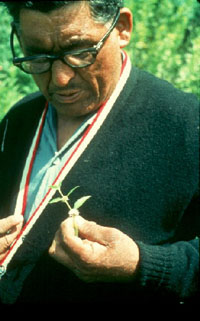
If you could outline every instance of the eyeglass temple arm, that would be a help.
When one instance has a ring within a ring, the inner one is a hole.
[[[14,35],[15,33],[18,39],[20,44],[20,40],[19,33],[17,23],[15,23],[14,20],[11,24],[11,28],[10,41],[10,46],[14,59],[16,56],[14,48]]]
[[[111,27],[101,40],[99,42],[97,46],[96,45],[96,50],[99,51],[108,37],[109,37],[110,34],[116,26],[117,23],[120,16],[120,8],[118,8],[118,10],[114,18],[113,23]]]

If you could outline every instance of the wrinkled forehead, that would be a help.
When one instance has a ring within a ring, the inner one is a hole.
[[[31,35],[49,36],[54,35],[61,35],[66,32],[70,34],[75,36],[85,34],[90,30],[95,30],[102,27],[102,25],[95,22],[91,14],[90,7],[86,1],[74,1],[70,4],[54,10],[48,13],[45,13],[33,10],[26,9],[22,9],[20,13],[20,32],[22,36]]]
[[[102,23],[98,23],[93,19],[89,5],[82,1],[78,4],[68,5],[52,11],[48,13],[43,13],[38,11],[26,9],[21,10],[20,17],[20,36],[22,45],[24,49],[34,49],[34,52],[55,52],[66,49],[68,50],[72,45],[79,47],[81,41],[86,43],[84,45],[91,43],[98,42],[107,28]]]

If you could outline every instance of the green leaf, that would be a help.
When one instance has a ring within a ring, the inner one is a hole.
[[[51,204],[56,203],[64,200],[62,199],[64,198],[58,197],[60,198],[56,198],[50,201],[49,203]]]
[[[85,196],[77,200],[74,204],[74,208],[77,209],[81,207],[90,197],[91,199],[91,196]]]
[[[70,194],[71,195],[76,189],[80,187],[81,186],[77,186],[75,187],[69,191],[69,193],[67,194],[68,198]]]

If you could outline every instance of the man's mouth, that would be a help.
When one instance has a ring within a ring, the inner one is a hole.
[[[52,101],[57,101],[55,102],[63,103],[67,104],[74,103],[80,99],[82,95],[82,90],[70,90],[72,91],[60,92],[56,92],[51,95],[52,99]]]

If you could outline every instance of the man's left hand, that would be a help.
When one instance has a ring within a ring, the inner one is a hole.
[[[79,233],[79,237],[75,236],[74,225],[74,218],[69,218],[64,221],[57,232],[48,253],[56,260],[70,269],[81,279],[87,282],[98,282],[128,281],[132,279],[133,277],[139,261],[139,250],[135,242],[131,238],[115,228],[111,228],[100,226],[93,222],[86,220],[79,216],[75,217],[75,218]]]

